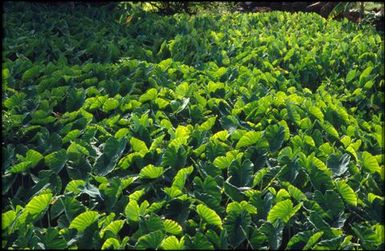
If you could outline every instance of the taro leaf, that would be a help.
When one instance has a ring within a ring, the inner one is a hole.
[[[156,89],[154,88],[150,88],[152,89],[147,90],[147,92],[140,96],[139,100],[142,104],[143,103],[147,101],[154,101],[156,98],[158,94]]]
[[[286,247],[286,249],[293,250],[302,250],[304,246],[312,235],[313,231],[311,230],[306,230],[308,231],[299,232],[292,236],[289,241]]]
[[[228,235],[229,241],[233,248],[236,248],[247,238],[249,230],[249,226],[251,223],[251,218],[250,214],[246,211],[244,210],[240,210],[242,211],[230,211],[225,218],[223,224],[226,231]]]
[[[363,248],[369,250],[373,250],[378,249],[379,245],[383,246],[384,240],[384,229],[383,225],[377,224],[371,227],[362,224],[354,223],[353,224],[352,228],[354,232],[358,237],[362,245]]]
[[[139,220],[139,227],[138,231],[134,233],[133,238],[136,239],[143,235],[148,234],[152,232],[157,231],[159,230],[164,231],[165,229],[164,223],[160,216],[159,216],[155,214],[149,214],[151,215],[147,215]]]
[[[125,222],[124,220],[115,220],[110,223],[104,228],[100,231],[100,235],[102,239],[106,233],[112,233],[112,236],[116,237],[117,236],[119,232],[122,228]]]
[[[343,154],[339,159],[336,155],[332,154],[331,154],[328,159],[327,161],[327,165],[333,172],[333,177],[337,177],[342,175],[348,170],[348,166],[350,161],[350,155],[346,154]]]
[[[182,99],[182,103],[181,105],[179,101],[171,101],[171,106],[176,108],[172,109],[176,111],[173,113],[177,114],[181,112],[186,108],[190,101],[190,98],[184,98]]]
[[[337,190],[345,201],[349,204],[355,206],[357,206],[357,196],[353,189],[344,181],[340,180],[342,181],[336,181],[335,185]]]
[[[148,149],[144,141],[141,140],[134,137],[133,136],[130,140],[130,143],[134,152],[139,152],[144,154],[148,152]]]
[[[272,223],[268,222],[263,223],[259,230],[261,232],[267,237],[270,247],[273,250],[278,250],[282,243],[283,231],[284,226],[285,226],[281,220],[279,220],[273,225]]]
[[[159,177],[163,174],[164,170],[163,167],[157,167],[151,164],[148,165],[144,167],[140,170],[139,177],[143,179],[155,179]]]
[[[245,201],[241,201],[240,203],[238,202],[232,202],[228,204],[226,208],[226,212],[228,213],[232,211],[236,211],[239,212],[242,210],[244,210],[251,214],[257,214],[257,208]]]
[[[267,168],[263,168],[259,170],[255,173],[253,180],[252,187],[254,187],[260,183],[263,179],[264,176],[268,173],[268,169]]]
[[[207,131],[211,130],[211,129],[215,124],[217,116],[214,116],[209,118],[199,126],[199,129],[203,131]]]
[[[118,239],[110,237],[112,238],[108,238],[103,244],[101,248],[101,250],[110,249],[120,249],[120,244]]]
[[[222,128],[227,130],[230,134],[240,126],[238,119],[235,116],[231,115],[227,115],[229,116],[219,118],[219,121],[222,126]]]
[[[222,230],[219,236],[218,235],[216,232],[210,229],[208,229],[205,235],[206,235],[209,241],[214,244],[214,248],[217,249],[223,249],[228,248],[228,240],[226,230],[222,229]]]
[[[310,176],[310,180],[314,188],[323,192],[329,189],[332,189],[333,187],[333,183],[331,178],[325,170],[321,170],[318,168],[313,166],[310,173],[309,178]]]
[[[194,169],[193,166],[191,166],[184,168],[180,169],[174,177],[172,185],[174,187],[176,187],[181,190],[184,188],[187,177],[192,173]]]
[[[6,170],[9,166],[14,160],[15,151],[15,147],[12,145],[7,145],[6,147],[2,146],[2,170]]]
[[[79,129],[75,129],[70,131],[66,134],[66,135],[62,140],[63,143],[67,143],[68,142],[73,141],[81,135],[81,131]]]
[[[221,229],[222,227],[222,221],[219,215],[213,210],[202,204],[201,204],[196,207],[196,210],[199,216],[203,219],[209,224],[215,225],[220,227]]]
[[[39,152],[32,149],[29,149],[26,154],[25,158],[23,158],[23,161],[17,164],[10,167],[9,170],[10,173],[18,173],[26,171],[28,168],[32,168],[36,166],[40,161],[40,160],[44,158],[44,156],[40,153]]]
[[[324,233],[323,231],[319,231],[319,232],[314,233],[309,239],[303,249],[306,250],[311,249],[317,242],[322,236]]]
[[[96,160],[96,162],[93,168],[93,172],[97,175],[100,176],[104,176],[111,172],[114,168],[122,154],[125,148],[126,144],[126,139],[124,138],[118,140],[113,137],[110,137],[106,142],[104,146],[103,153],[103,154],[99,156]]]
[[[72,87],[67,90],[68,93],[65,105],[66,111],[69,112],[75,111],[81,108],[85,100],[86,96],[84,89],[80,88],[74,88]]]
[[[21,162],[10,167],[6,172],[6,173],[10,172],[8,173],[19,173],[23,172],[29,168],[31,166],[32,162],[30,161],[24,161],[22,162]]]
[[[228,176],[231,176],[230,181],[230,183],[237,187],[246,187],[250,185],[253,178],[254,165],[253,164],[249,159],[247,159],[242,162],[242,164],[237,160],[233,160],[229,168],[228,169]]]
[[[27,215],[31,215],[33,220],[36,220],[47,208],[48,207],[52,197],[52,193],[47,193],[39,195],[38,195],[32,198],[25,207],[23,214],[21,217],[24,220],[19,220],[22,222],[26,219]]]
[[[323,196],[320,191],[316,190],[314,194],[314,198],[319,204],[328,214],[331,218],[331,219],[335,219],[339,214],[345,210],[344,204],[341,198],[335,191],[331,190],[327,190]]]
[[[113,98],[109,98],[103,103],[102,110],[103,112],[107,113],[111,111],[116,109],[119,105],[119,101]]]
[[[196,176],[193,181],[194,187],[194,194],[198,199],[202,200],[205,204],[219,212],[222,212],[219,210],[223,208],[220,206],[221,198],[221,190],[214,178],[210,176],[207,176],[203,182],[200,177]]]
[[[224,192],[233,200],[231,201],[236,201],[241,202],[239,201],[245,200],[245,198],[246,196],[236,187],[227,181],[225,181],[223,185],[224,185]]]
[[[45,249],[66,249],[67,247],[67,242],[63,236],[61,235],[57,229],[50,227],[46,229],[45,230],[44,234],[40,234],[38,231],[37,234],[39,236],[40,240],[43,244]]]
[[[89,183],[87,183],[84,187],[80,189],[80,191],[82,194],[86,194],[90,197],[93,198],[97,198],[98,196],[101,200],[102,198],[102,197],[98,188],[93,185]]]
[[[61,149],[61,150],[51,153],[45,156],[44,159],[47,166],[51,169],[57,174],[59,173],[64,166],[67,160],[67,156],[66,151],[65,149]]]
[[[67,161],[67,171],[70,178],[75,180],[78,179],[85,179],[87,178],[92,167],[91,166],[88,160],[84,157],[81,157],[75,161]]]
[[[288,189],[288,191],[291,197],[298,201],[298,202],[307,200],[307,198],[306,196],[301,190],[287,182],[283,182],[283,183]]]
[[[292,216],[294,216],[297,211],[302,207],[302,203],[297,204],[294,208],[293,205],[290,199],[286,199],[288,200],[281,201],[276,204],[271,208],[267,217],[268,221],[273,223],[279,219],[286,223],[289,221]]]
[[[168,146],[166,150],[163,155],[162,164],[162,166],[167,165],[165,166],[170,166],[174,168],[177,168],[185,166],[186,162],[187,154],[187,152],[183,146],[175,147],[177,146]]]
[[[162,242],[160,246],[165,250],[180,250],[184,249],[184,237],[183,237],[179,240],[174,236],[170,236],[166,238],[162,241]]]
[[[85,208],[75,197],[69,196],[68,195],[63,198],[59,198],[59,200],[52,206],[51,211],[52,213],[53,211],[53,217],[55,214],[55,212],[58,216],[62,210],[66,213],[62,216],[66,217],[64,219],[65,227],[69,227],[68,226],[73,219],[74,219],[76,215],[80,214],[81,212],[85,210]]]
[[[68,148],[67,149],[67,156],[69,160],[75,161],[79,160],[80,156],[83,155],[89,156],[90,154],[86,147],[82,146],[82,145],[75,142],[72,142]]]
[[[320,214],[314,211],[310,213],[309,221],[315,228],[320,230],[329,231],[330,229],[330,225],[324,220]]]
[[[361,74],[359,78],[360,85],[363,85],[366,80],[371,73],[373,69],[373,67],[372,66],[368,66]]]
[[[23,81],[27,81],[37,76],[40,72],[42,68],[40,65],[34,65],[23,73],[22,78]]]
[[[242,147],[253,145],[257,143],[261,138],[262,137],[262,133],[260,132],[252,131],[248,131],[240,138],[236,146],[237,150],[238,149]]]
[[[282,126],[278,124],[273,125],[268,127],[267,128],[265,132],[265,135],[269,143],[270,149],[273,153],[277,151],[281,148],[283,141],[284,143],[285,132],[285,128]]]
[[[315,106],[311,106],[309,109],[310,114],[311,114],[321,122],[325,121],[324,120],[324,114],[323,114],[321,109],[319,107]]]
[[[368,152],[367,153],[366,151],[361,154],[361,165],[372,174],[376,172],[380,173],[382,172],[380,167],[379,166],[377,159]]]
[[[182,233],[182,227],[176,222],[172,220],[168,219],[167,219],[163,221],[164,228],[166,232],[174,235],[178,235]]]
[[[16,212],[14,210],[10,210],[4,213],[2,213],[2,230],[7,229],[14,221],[16,217]]]
[[[75,217],[70,224],[69,228],[73,228],[77,229],[78,232],[84,232],[84,230],[98,220],[99,216],[98,212],[96,211],[88,211],[84,212]]]
[[[292,104],[287,104],[288,118],[289,116],[290,121],[298,125],[300,125],[301,117],[299,113],[298,112],[298,107],[296,105]]]
[[[157,249],[158,247],[161,243],[164,238],[164,233],[160,230],[158,230],[142,236],[138,239],[138,240],[135,246],[136,249]]]
[[[135,222],[139,221],[139,206],[136,200],[131,200],[127,205],[125,208],[125,216],[130,220]]]
[[[338,140],[339,138],[339,134],[338,132],[332,124],[326,121],[322,122],[324,123],[320,123],[322,128],[330,135],[334,137],[334,138]]]
[[[329,239],[323,240],[319,242],[313,247],[315,251],[316,250],[335,250],[339,249],[339,248],[343,241],[345,237],[343,236],[338,236],[331,239]]]
[[[346,76],[346,80],[345,78],[346,83],[349,83],[350,82],[355,78],[357,71],[356,69],[351,69],[353,70],[350,70]]]
[[[225,155],[227,156],[220,156],[215,158],[213,163],[215,167],[217,167],[221,169],[226,169],[230,166],[231,162],[233,159],[233,157],[231,156]]]
[[[195,236],[194,236],[191,241],[188,235],[186,239],[185,238],[185,243],[186,249],[197,250],[210,250],[214,249],[213,245],[209,241],[207,237],[202,233],[201,232],[197,232]]]

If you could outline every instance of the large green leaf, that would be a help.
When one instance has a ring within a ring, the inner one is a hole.
[[[230,182],[230,183],[238,187],[245,187],[250,186],[253,178],[252,176],[254,171],[254,165],[250,160],[246,159],[241,164],[240,161],[235,160],[233,161],[228,169],[228,174],[229,178],[231,175]]]
[[[31,149],[29,149],[26,154],[26,155],[23,159],[23,161],[17,164],[12,166],[9,168],[9,172],[14,173],[18,173],[26,171],[27,169],[35,167],[44,157],[42,154],[35,150]]]
[[[160,245],[162,249],[167,250],[180,250],[184,249],[184,237],[183,237],[179,240],[174,236],[170,236],[166,238],[165,238]]]
[[[263,233],[267,238],[269,243],[270,248],[273,250],[278,250],[280,247],[282,242],[283,236],[283,230],[285,225],[284,225],[282,221],[278,220],[274,225],[272,223],[268,222],[264,222],[259,229],[258,233],[259,232]]]
[[[368,152],[366,151],[364,151],[361,155],[361,165],[371,173],[375,173],[376,172],[381,173],[381,169],[376,158]]]
[[[186,180],[188,176],[192,173],[194,169],[193,166],[188,166],[190,167],[182,168],[180,169],[174,177],[172,185],[173,187],[177,187],[178,189],[182,190],[185,185]]]
[[[46,193],[44,194],[38,195],[32,198],[30,202],[25,206],[25,211],[32,215],[36,215],[39,214],[45,210],[48,206],[51,200],[52,196],[52,194],[50,193]]]
[[[101,250],[111,249],[113,246],[113,249],[118,249],[120,248],[120,244],[118,239],[114,238],[110,237],[112,238],[108,238],[103,244],[101,248]]]
[[[196,211],[200,217],[206,221],[209,224],[215,225],[220,227],[221,229],[222,227],[222,220],[218,214],[213,210],[202,204],[200,204],[196,207]]]
[[[164,233],[160,230],[158,230],[142,236],[138,239],[138,240],[135,247],[137,249],[157,249],[158,247],[161,243],[164,238]]]
[[[144,141],[141,140],[134,137],[133,136],[130,140],[130,145],[131,143],[132,149],[136,152],[147,153],[148,151],[148,149]]]
[[[344,181],[340,180],[341,181],[336,181],[335,184],[337,190],[345,201],[349,204],[355,206],[357,206],[357,196],[353,189]]]
[[[343,154],[339,159],[335,154],[334,156],[333,154],[329,156],[327,163],[328,167],[333,171],[333,176],[340,176],[344,174],[348,169],[348,167],[350,160],[350,156],[347,154]]]
[[[128,219],[135,222],[139,221],[139,214],[140,216],[139,210],[139,206],[136,200],[131,200],[127,205],[125,208],[125,214]]]
[[[8,169],[8,172],[13,173],[19,173],[23,172],[29,168],[30,166],[31,168],[32,162],[30,161],[24,161],[22,162],[21,162],[12,166]]]
[[[229,240],[229,243],[235,248],[237,247],[247,238],[249,230],[249,226],[251,223],[251,217],[250,215],[247,211],[244,210],[240,211],[230,211],[224,220],[224,228],[227,232]]]
[[[39,233],[37,234],[39,237],[44,246],[45,249],[66,249],[67,247],[67,242],[64,237],[65,236],[61,235],[57,229],[50,227],[48,228],[47,228],[45,232],[41,234]]]
[[[163,174],[164,170],[163,167],[157,167],[151,164],[149,164],[141,169],[139,175],[140,178],[155,179],[159,177]]]
[[[179,168],[185,166],[187,157],[187,153],[186,149],[182,146],[176,147],[175,145],[167,147],[162,157],[162,165],[170,166],[174,168]]]
[[[176,222],[172,220],[168,219],[167,219],[162,223],[164,224],[164,228],[166,232],[174,235],[178,235],[182,233],[182,227]]]
[[[303,249],[306,250],[311,249],[317,242],[322,236],[324,233],[323,231],[319,231],[319,232],[314,233],[309,239]]]
[[[117,236],[119,231],[121,230],[125,222],[124,220],[115,220],[117,221],[113,221],[110,223],[104,228],[100,231],[100,236],[103,238],[105,234],[106,233],[110,232],[111,233],[115,236]]]
[[[64,166],[67,160],[67,155],[66,150],[62,149],[61,150],[54,152],[45,156],[44,158],[46,165],[56,173],[59,173],[60,171]]]
[[[334,137],[335,139],[339,139],[339,134],[338,132],[332,124],[326,121],[322,122],[324,123],[321,123],[322,128],[330,135]]]
[[[236,146],[237,149],[247,146],[253,145],[257,143],[261,138],[262,137],[262,133],[260,132],[252,131],[248,131],[240,138]]]
[[[355,78],[357,71],[356,69],[351,69],[353,70],[350,70],[346,76],[346,80],[345,78],[346,83],[349,83],[350,82]]]
[[[143,103],[147,101],[151,101],[156,99],[157,95],[158,94],[156,89],[154,88],[150,88],[152,89],[147,90],[147,92],[140,96],[139,100],[142,104]]]
[[[294,208],[292,202],[290,199],[286,199],[288,200],[281,201],[279,202],[271,208],[268,214],[267,219],[268,221],[273,223],[277,220],[279,219],[286,223],[290,220],[291,217],[295,215],[298,210],[302,207],[302,203],[297,204]]]
[[[335,191],[331,190],[327,190],[323,196],[322,193],[317,190],[314,194],[314,198],[319,204],[330,216],[333,219],[338,216],[342,211],[343,213],[345,209],[344,204],[341,198]]]
[[[224,185],[224,191],[226,195],[234,201],[238,201],[239,202],[245,199],[245,195],[236,187],[227,181],[225,181],[223,185]]]
[[[278,151],[281,147],[285,137],[285,128],[282,126],[278,124],[276,124],[266,128],[265,135],[269,143],[270,149],[273,153],[274,152]]]
[[[16,212],[14,210],[10,210],[4,213],[2,213],[2,230],[6,229],[7,228],[13,223],[16,217]]]
[[[119,105],[119,101],[113,98],[109,98],[103,103],[102,110],[103,112],[107,113],[111,111],[116,109]]]
[[[78,232],[82,232],[91,225],[98,220],[99,216],[99,213],[96,211],[87,211],[80,214],[73,219],[69,226],[69,228],[75,228]]]
[[[309,109],[310,114],[311,114],[321,122],[325,121],[324,120],[324,115],[321,110],[321,109],[316,106],[311,106]]]
[[[96,162],[93,168],[93,172],[97,175],[100,176],[104,176],[112,172],[123,152],[125,148],[126,144],[126,140],[125,138],[121,138],[120,140],[115,139],[114,137],[110,137],[106,142],[104,145],[103,152],[96,160]]]

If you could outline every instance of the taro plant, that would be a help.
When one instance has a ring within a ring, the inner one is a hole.
[[[137,9],[115,9],[113,15],[107,7],[80,5],[68,13],[66,6],[8,2],[4,6],[4,17],[2,107],[2,248],[11,249],[255,249],[384,249],[384,157],[383,153],[384,57],[383,38],[373,29],[365,29],[348,21],[327,20],[316,14],[279,12],[242,14],[236,13],[219,15],[211,13],[192,15],[181,14],[162,16]]]

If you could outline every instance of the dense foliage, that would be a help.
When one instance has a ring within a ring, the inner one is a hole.
[[[42,248],[231,249],[235,248],[272,249],[384,249],[384,243],[384,160],[383,156],[384,55],[383,38],[369,27],[359,27],[347,21],[329,21],[315,14],[274,12],[254,14],[199,15],[193,16],[182,14],[162,17],[138,10],[109,12],[101,7],[88,7],[46,6],[39,4],[9,3],[5,5],[3,34],[2,131],[2,248]]]

